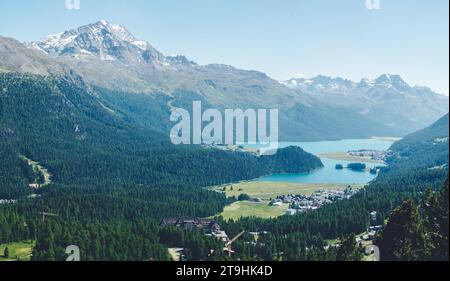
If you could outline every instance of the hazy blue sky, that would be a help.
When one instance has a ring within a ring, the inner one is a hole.
[[[321,74],[358,80],[364,77],[374,78],[383,73],[393,73],[402,75],[406,81],[412,84],[426,85],[439,92],[449,93],[449,0],[380,0],[381,10],[368,10],[364,0],[128,0],[81,0],[81,10],[66,10],[64,0],[0,0],[0,35],[16,38],[21,41],[36,40],[44,36],[103,19],[124,25],[140,39],[147,41],[167,55],[182,54],[201,64],[223,63],[246,69],[253,69],[265,72],[275,79],[282,80],[301,75],[308,77]]]

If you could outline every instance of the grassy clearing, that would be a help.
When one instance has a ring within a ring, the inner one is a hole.
[[[39,163],[30,159],[26,158],[25,156],[21,156],[33,169],[34,170],[40,173],[44,176],[44,183],[41,185],[44,186],[50,184],[51,184],[51,175],[48,170]]]
[[[269,206],[269,202],[260,202],[262,203],[244,201],[242,202],[236,202],[230,205],[225,207],[224,212],[219,215],[223,216],[225,220],[234,219],[238,219],[242,217],[249,217],[272,218],[277,217],[283,215],[290,205],[284,204],[280,206]]]
[[[224,185],[215,187],[212,189],[218,192],[223,192],[224,187],[226,190],[225,192],[227,197],[238,196],[241,194],[247,194],[253,198],[259,198],[265,200],[270,200],[282,195],[287,195],[289,194],[309,196],[319,189],[330,189],[337,190],[344,189],[349,185],[343,184],[312,184],[294,183],[272,182],[268,182],[248,181],[230,185]],[[351,185],[355,189],[359,189],[363,187],[363,185]]]
[[[34,242],[30,241],[21,241],[23,242],[18,242],[5,244],[1,244],[0,247],[0,262],[3,261],[28,261],[31,259],[32,249],[34,246]],[[8,247],[9,251],[9,257],[7,258],[3,256],[6,247]]]
[[[379,160],[375,160],[368,157],[364,157],[352,156],[345,152],[332,152],[328,153],[324,153],[317,155],[322,158],[326,158],[334,160],[344,161],[353,162],[372,163],[385,164],[383,161]]]

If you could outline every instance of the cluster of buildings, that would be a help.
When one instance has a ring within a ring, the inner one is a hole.
[[[13,204],[15,204],[17,201],[16,200],[12,200],[0,199],[0,205]]]
[[[389,153],[388,151],[368,150],[356,150],[354,151],[347,151],[348,155],[355,157],[360,157],[367,158],[373,160],[381,161],[385,162],[389,155]]]
[[[282,205],[280,204],[286,203],[290,204],[290,208],[286,211],[286,215],[294,215],[298,213],[303,213],[314,210],[318,209],[323,206],[329,204],[345,199],[349,199],[359,191],[353,189],[353,188],[349,186],[344,190],[318,190],[314,192],[311,196],[299,195],[285,195],[277,197],[277,199],[271,201],[270,205],[273,206]]]
[[[172,227],[189,230],[195,229],[199,229],[203,230],[206,236],[212,236],[220,239],[224,242],[228,242],[229,240],[228,236],[225,231],[221,230],[221,227],[214,220],[206,218],[169,218],[161,220],[160,227]]]
[[[373,241],[375,238],[378,232],[382,230],[384,226],[380,225],[376,225],[378,226],[371,226],[367,231],[367,233],[361,236],[356,238],[356,241],[358,244],[364,241]]]
[[[372,220],[373,226],[370,226],[367,230],[367,232],[359,237],[356,238],[356,242],[359,244],[363,242],[364,241],[369,242],[374,240],[378,232],[381,232],[379,231],[383,230],[383,225],[375,225],[377,220],[377,215],[379,214],[375,211],[374,211],[370,213],[370,216]]]

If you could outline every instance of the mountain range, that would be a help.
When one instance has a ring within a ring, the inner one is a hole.
[[[205,106],[219,109],[232,108],[279,109],[280,136],[282,140],[314,141],[327,139],[364,138],[375,136],[401,136],[430,124],[448,111],[448,98],[437,94],[426,88],[410,87],[398,76],[384,75],[374,81],[364,80],[359,84],[344,79],[319,76],[313,79],[294,79],[284,82],[279,82],[260,72],[243,70],[221,64],[200,65],[183,56],[165,56],[150,44],[134,37],[125,27],[102,20],[98,22],[46,37],[37,42],[21,43],[13,39],[0,37],[0,71],[25,72],[36,74],[81,77],[94,92],[101,104],[112,111],[137,121],[144,126],[167,133],[171,126],[169,119],[171,107],[191,108],[193,100],[201,100]]]
[[[373,121],[387,125],[400,131],[417,131],[429,125],[434,121],[448,112],[448,96],[437,93],[426,87],[415,86],[411,86],[398,75],[384,74],[374,80],[366,79],[362,79],[359,83],[340,78],[334,78],[320,75],[310,79],[292,79],[282,82],[287,86],[298,91],[298,93],[313,97],[324,104],[342,106],[355,111],[367,118]]]

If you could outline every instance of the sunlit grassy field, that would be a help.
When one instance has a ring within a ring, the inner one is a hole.
[[[245,202],[236,202],[230,205],[225,207],[224,212],[219,215],[223,216],[225,220],[232,219],[238,219],[242,217],[249,217],[272,218],[277,217],[283,215],[290,205],[284,204],[280,206],[269,206],[269,202],[262,202],[260,203],[243,201]]]
[[[3,261],[28,261],[31,259],[32,249],[33,245],[34,247],[34,243],[30,241],[21,241],[23,242],[18,242],[5,244],[1,244],[0,247],[0,262]],[[8,247],[9,251],[9,257],[7,258],[3,255],[6,247]]]
[[[227,197],[235,196],[237,197],[241,194],[246,194],[253,198],[259,198],[265,200],[273,199],[279,196],[291,194],[296,195],[304,195],[309,196],[319,189],[344,189],[349,185],[341,184],[312,184],[294,183],[272,182],[265,182],[249,181],[231,185],[225,185],[212,188],[219,192],[223,192],[224,188]],[[363,185],[352,185],[353,188],[357,189],[363,187]]]

